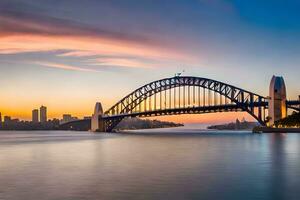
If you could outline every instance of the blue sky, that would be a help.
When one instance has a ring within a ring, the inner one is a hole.
[[[58,117],[65,112],[80,116],[89,115],[96,101],[102,101],[106,108],[136,88],[148,82],[158,79],[172,76],[179,71],[185,70],[185,74],[216,79],[250,90],[263,95],[267,95],[269,82],[273,74],[284,76],[288,90],[288,97],[295,99],[299,93],[298,79],[300,72],[299,62],[300,44],[300,2],[288,0],[284,1],[240,1],[219,0],[151,1],[116,1],[74,0],[1,0],[0,5],[0,85],[5,87],[1,89],[0,99],[0,112],[28,119],[32,108],[45,104],[51,109],[51,117]]]

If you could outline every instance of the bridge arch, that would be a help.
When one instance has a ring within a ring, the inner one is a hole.
[[[213,112],[238,111],[246,111],[256,119],[260,124],[265,125],[265,116],[264,111],[267,106],[267,99],[264,97],[248,91],[216,80],[199,77],[187,76],[174,76],[176,77],[167,78],[151,82],[135,90],[123,98],[106,111],[101,118],[104,120],[105,131],[110,131],[125,117],[139,117],[163,115],[186,114],[186,113],[193,114]]]

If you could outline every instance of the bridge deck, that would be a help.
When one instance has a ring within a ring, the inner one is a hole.
[[[128,113],[113,115],[104,115],[101,119],[106,119],[128,117],[145,117],[154,116],[169,115],[190,114],[200,114],[204,113],[221,112],[239,111],[243,111],[242,107],[241,105],[233,104],[226,104],[222,105],[203,106],[180,108],[162,109],[152,110],[154,111],[136,112]],[[253,106],[256,107],[264,106],[268,105],[264,102],[260,103],[254,103]],[[246,107],[248,104],[243,105]]]

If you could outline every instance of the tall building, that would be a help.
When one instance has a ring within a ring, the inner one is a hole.
[[[12,121],[10,116],[4,116],[4,123],[6,124],[11,122]]]
[[[276,121],[286,117],[287,116],[286,99],[286,87],[284,82],[283,77],[273,76],[270,84],[269,93],[270,98],[269,101],[269,115],[270,119],[269,124],[271,126],[273,126]]]
[[[47,122],[47,107],[43,106],[41,106],[40,109],[40,122],[42,123]]]
[[[32,122],[37,123],[39,122],[39,110],[38,109],[34,109],[33,111],[32,109]]]
[[[2,115],[0,111],[0,125],[1,129],[3,125],[2,122]]]
[[[63,120],[64,122],[68,122],[72,120],[72,116],[69,114],[63,114]]]
[[[67,114],[63,114],[63,118],[60,122],[61,124],[68,123],[69,122],[78,120],[78,118],[76,117],[71,116],[73,115]]]

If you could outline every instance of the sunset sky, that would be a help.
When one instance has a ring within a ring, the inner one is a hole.
[[[269,84],[272,75],[282,75],[285,80],[289,99],[296,99],[300,92],[300,0],[254,0],[250,1],[210,0],[127,0],[0,0],[0,112],[4,115],[30,120],[32,109],[44,105],[48,106],[49,118],[60,118],[64,112],[80,117],[91,115],[95,102],[100,101],[106,109],[135,89],[151,81],[173,76],[177,72],[185,70],[184,75],[204,77],[221,81],[267,96]],[[196,122],[209,123],[213,121],[230,121],[245,116],[250,119],[249,114],[235,113],[221,113],[223,114],[195,115],[180,117],[168,117],[167,119],[184,122]]]

